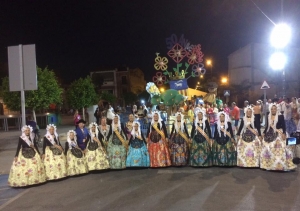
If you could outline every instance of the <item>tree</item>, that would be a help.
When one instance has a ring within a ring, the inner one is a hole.
[[[83,119],[85,119],[85,115],[84,108],[93,105],[97,103],[98,99],[98,98],[97,94],[95,90],[95,86],[92,82],[91,78],[89,76],[85,78],[81,78],[72,82],[67,93],[67,98],[69,105],[76,109],[78,109],[82,108],[83,115]]]
[[[131,104],[137,101],[138,97],[137,99],[137,95],[132,92],[128,92],[124,94],[123,97],[124,100],[126,105]]]
[[[4,77],[3,79],[2,77],[2,93],[3,101],[9,109],[15,111],[19,111],[21,108],[21,101],[20,92],[10,92],[9,87],[9,79],[8,77]],[[26,103],[26,99],[25,97],[25,101]]]
[[[104,92],[101,93],[100,97],[101,99],[106,101],[112,104],[116,101],[117,97],[116,99],[116,96],[109,92],[104,91]]]
[[[58,104],[62,102],[62,96],[63,89],[61,88],[53,71],[48,69],[48,67],[42,69],[37,66],[37,75],[38,89],[30,91],[25,91],[25,107],[32,110],[34,119],[36,122],[36,117],[35,113],[36,109],[43,109],[48,108],[50,104]],[[3,100],[9,109],[14,110],[20,110],[21,106],[20,92],[9,92],[9,81],[8,77],[4,77],[2,80]]]

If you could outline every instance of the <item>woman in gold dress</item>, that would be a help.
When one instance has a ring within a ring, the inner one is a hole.
[[[131,132],[133,128],[134,117],[133,114],[130,114],[129,116],[129,120],[125,125],[125,130],[127,137],[128,140],[130,140],[131,136]]]
[[[294,170],[297,166],[292,162],[294,155],[294,146],[286,146],[286,137],[287,137],[285,121],[284,120],[284,116],[278,112],[277,105],[274,103],[269,106],[270,113],[268,116],[263,134],[263,138],[260,157],[260,168],[268,170],[287,171]]]
[[[88,173],[88,169],[87,164],[84,153],[78,145],[77,143],[76,132],[72,130],[70,130],[67,134],[67,141],[65,144],[65,153],[67,157],[67,170],[68,176],[70,176]]]
[[[32,185],[42,183],[46,181],[45,172],[44,166],[40,158],[40,153],[37,146],[34,142],[34,136],[32,127],[28,125],[22,126],[22,134],[19,138],[18,146],[17,149],[14,160],[11,167],[8,180],[8,184],[12,187],[20,187]]]
[[[47,131],[46,135],[44,136],[43,147],[43,157],[46,174],[46,179],[49,180],[54,180],[66,177],[67,176],[66,159],[65,154],[64,156],[64,151],[59,141],[57,132],[56,131],[56,126],[52,124],[49,124],[46,129]]]
[[[86,154],[87,163],[89,171],[96,170],[100,170],[107,169],[109,168],[109,164],[106,152],[104,146],[104,145],[99,139],[99,132],[98,127],[96,123],[91,123],[89,126],[89,134],[86,142],[87,146],[85,150]]]
[[[98,127],[100,133],[99,134],[99,140],[101,140],[104,145],[105,149],[107,149],[108,140],[109,136],[110,129],[110,125],[107,124],[107,118],[102,116],[100,125]]]

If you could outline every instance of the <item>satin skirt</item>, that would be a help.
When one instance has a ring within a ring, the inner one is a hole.
[[[107,154],[106,153],[102,147],[100,147],[93,151],[90,151],[87,146],[86,158],[89,172],[90,171],[94,170],[98,170],[109,169],[110,167]]]
[[[188,143],[184,140],[186,139],[182,138],[179,134],[174,134],[170,141],[170,157],[172,165],[173,166],[184,166],[188,164],[189,152]]]
[[[126,168],[126,148],[122,145],[115,145],[110,141],[109,141],[107,149],[109,164],[111,169],[122,169]]]
[[[206,139],[203,143],[197,143],[193,138],[191,146],[190,162],[190,166],[199,167],[203,167],[212,166],[213,164],[212,153],[210,144],[209,144]]]
[[[149,154],[147,148],[144,143],[144,145],[140,148],[134,148],[130,146],[129,149],[126,161],[126,166],[129,167],[149,167],[150,165],[150,161]]]
[[[218,166],[236,166],[237,164],[237,153],[234,145],[230,140],[225,144],[224,145],[218,144],[215,140],[212,146],[213,161],[213,165]]]
[[[54,180],[63,178],[67,176],[67,169],[66,158],[63,152],[62,153],[61,155],[54,155],[48,146],[47,145],[45,152],[44,167],[45,165],[46,179],[49,180]]]
[[[68,150],[67,155],[67,172],[68,176],[70,176],[82,174],[88,173],[88,169],[86,159],[84,155],[80,158],[75,157],[72,153],[71,150]]]
[[[242,135],[238,141],[237,148],[237,166],[244,167],[259,167],[260,165],[260,158],[261,146],[260,141],[256,135],[255,138],[252,142],[247,142],[242,139]]]
[[[292,160],[294,156],[294,152],[295,146],[286,146],[286,140],[282,139],[280,134],[279,134],[274,141],[270,142],[263,141],[260,157],[260,168],[268,170],[286,171],[293,170],[297,167],[295,164],[293,164]]]
[[[46,181],[46,177],[45,172],[44,165],[41,160],[40,155],[36,152],[35,156],[32,158],[25,158],[20,151],[17,162],[13,162],[10,171],[8,179],[8,182],[9,186],[14,187],[21,187],[38,184],[43,183]]]

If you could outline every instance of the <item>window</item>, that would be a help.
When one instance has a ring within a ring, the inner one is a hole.
[[[122,84],[127,84],[127,77],[126,76],[122,76],[121,80],[122,78]]]

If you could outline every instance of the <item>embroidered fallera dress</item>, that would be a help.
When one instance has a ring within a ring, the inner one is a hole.
[[[94,170],[99,170],[108,169],[109,167],[109,163],[106,151],[105,152],[104,144],[100,141],[100,147],[98,144],[92,137],[96,137],[99,140],[102,140],[99,137],[99,131],[98,133],[98,137],[97,137],[95,133],[93,133],[89,134],[87,141],[86,154],[86,158],[88,166],[89,171]]]
[[[131,132],[133,128],[133,122],[128,121],[125,125],[125,130],[127,137],[128,140],[132,139],[131,138]]]
[[[67,175],[66,158],[63,151],[62,151],[54,146],[54,142],[57,145],[61,146],[60,142],[59,142],[55,136],[51,138],[51,136],[47,134],[44,138],[43,147],[43,154],[45,155],[44,162],[46,177],[47,180],[54,180],[66,177]]]
[[[88,168],[86,159],[84,154],[77,144],[76,140],[72,139],[74,140],[70,140],[70,142],[67,141],[65,144],[65,151],[67,163],[67,172],[68,176],[70,176],[88,173]]]
[[[225,134],[222,130],[223,129],[224,131],[224,125],[219,127],[221,127],[220,133],[219,135],[218,128],[218,124],[215,125],[215,129],[214,142],[212,146],[213,161],[213,165],[218,166],[236,166],[237,160],[237,153],[234,145],[231,140],[231,137],[233,137],[233,133],[231,123],[227,121],[227,130],[226,130],[229,134]],[[230,137],[229,136],[229,135],[230,133]]]
[[[150,167],[166,167],[171,165],[170,155],[168,147],[165,138],[167,138],[167,132],[166,127],[163,121],[156,123],[153,124],[149,123],[149,127],[148,129],[147,136],[149,140],[148,146],[148,150],[150,157]]]
[[[237,143],[237,166],[244,167],[259,167],[261,146],[260,141],[258,137],[261,136],[261,131],[254,128],[252,126],[250,121],[245,122],[242,118],[241,122],[237,135],[240,136],[240,137]],[[244,130],[244,124],[246,124],[246,128]]]
[[[20,187],[32,185],[42,183],[46,181],[45,169],[40,157],[40,153],[36,144],[32,142],[33,138],[22,135],[19,139],[17,150],[15,155],[18,159],[17,162],[13,161],[10,171],[8,181],[9,186],[14,187]],[[29,146],[34,145],[34,148]]]
[[[190,159],[190,166],[200,167],[211,166],[213,165],[212,153],[210,144],[207,139],[211,139],[211,134],[210,125],[208,121],[209,120],[205,120],[205,126],[201,121],[197,123],[197,127],[196,127],[194,122],[193,124],[191,134],[192,140]]]
[[[171,162],[173,166],[184,166],[188,164],[189,154],[189,137],[190,139],[185,123],[183,123],[183,128],[181,128],[181,122],[174,122],[173,124],[172,129],[170,137],[170,144],[169,142],[170,148],[170,156]],[[175,124],[178,124],[178,132],[175,128]]]
[[[293,156],[293,151],[295,146],[286,146],[286,140],[282,140],[282,133],[286,133],[285,123],[283,115],[278,115],[278,120],[276,125],[274,125],[274,121],[270,123],[267,117],[266,126],[264,132],[264,137],[261,151],[260,160],[260,168],[268,170],[272,170],[285,171],[294,170],[297,166],[292,162]],[[268,128],[269,127],[269,131]]]
[[[107,151],[108,140],[110,131],[110,125],[104,125],[106,126],[99,125],[99,140],[103,143],[104,147],[106,150]]]
[[[117,127],[116,127],[114,132],[112,129],[114,127],[110,127],[110,132],[107,150],[108,155],[109,159],[110,168],[113,169],[122,169],[126,168],[126,162],[127,146],[128,142],[123,128],[121,125],[121,128]]]
[[[129,167],[149,167],[150,165],[150,160],[146,142],[144,137],[142,133],[140,134],[137,133],[135,136],[131,136],[131,138],[129,142],[129,148],[126,162],[126,166]]]

